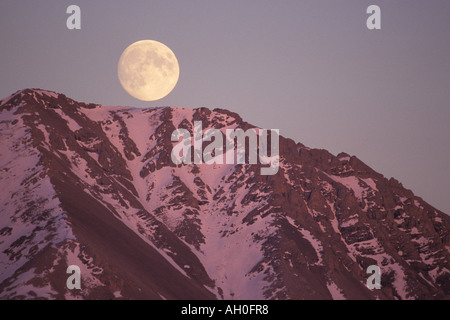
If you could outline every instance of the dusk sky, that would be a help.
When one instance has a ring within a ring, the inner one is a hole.
[[[60,92],[75,100],[102,104],[147,107],[161,106],[225,108],[238,113],[249,123],[265,128],[280,129],[280,134],[310,147],[326,149],[336,155],[342,151],[356,156],[377,171],[388,177],[393,177],[438,209],[450,214],[450,129],[450,0],[307,0],[266,0],[112,1],[43,1],[1,0],[0,5],[0,99],[24,88],[40,88]],[[163,99],[152,102],[143,102],[132,97],[121,87],[117,74],[117,65],[122,52],[132,43],[145,39],[156,40],[165,44],[176,54],[180,68],[180,78],[174,90]],[[81,8],[81,30],[68,30],[66,8],[73,3]],[[381,7],[381,30],[368,30],[366,8],[373,4]]]

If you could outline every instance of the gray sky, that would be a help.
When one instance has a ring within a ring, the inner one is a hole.
[[[450,171],[448,167],[450,160],[450,0],[307,0],[246,0],[114,1],[95,0],[47,1],[1,0],[0,5],[0,97],[3,98],[20,89],[35,87],[57,91],[77,100],[108,105],[201,107],[224,108],[237,112],[247,121],[264,128],[280,129],[281,134],[311,147],[327,149],[334,154],[343,151],[356,156],[387,177],[394,177],[438,209],[450,214]],[[155,102],[142,102],[131,97],[121,87],[117,77],[117,63],[122,52],[131,43],[144,39],[157,40],[167,45],[177,56],[180,66],[180,79],[173,92],[163,99]],[[366,28],[366,8],[372,4],[381,6],[381,30],[371,31]],[[81,7],[81,30],[68,30],[66,9],[71,3]]]

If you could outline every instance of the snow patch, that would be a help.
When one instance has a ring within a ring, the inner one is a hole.
[[[346,299],[342,290],[339,288],[337,286],[333,281],[329,280],[329,282],[327,282],[327,287],[334,301],[335,300],[346,300]]]

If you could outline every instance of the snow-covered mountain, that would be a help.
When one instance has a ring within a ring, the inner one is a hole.
[[[192,132],[194,121],[202,121],[203,129],[253,128],[234,113],[219,109],[149,108],[111,107],[76,102],[60,93],[26,88],[0,101],[0,298],[99,299],[121,298],[144,299],[433,299],[450,298],[450,217],[432,207],[394,179],[387,179],[367,166],[357,158],[343,153],[335,156],[324,150],[312,149],[280,136],[280,167],[276,175],[260,175],[260,164],[228,165],[191,164],[176,166],[171,159],[171,132],[182,127]],[[82,290],[66,288],[68,265],[77,265],[81,268]],[[367,268],[372,264],[381,268],[381,289],[367,289]]]

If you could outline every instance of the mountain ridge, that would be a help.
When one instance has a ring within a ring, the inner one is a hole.
[[[37,89],[24,89],[0,101],[0,129],[2,140],[0,181],[8,188],[1,199],[2,213],[0,223],[0,298],[58,298],[235,299],[444,299],[450,296],[450,218],[407,190],[395,178],[388,179],[373,170],[356,157],[341,153],[335,156],[325,150],[312,149],[280,135],[280,171],[273,176],[260,176],[259,165],[174,165],[170,158],[172,130],[183,128],[192,132],[194,121],[202,121],[203,129],[254,128],[237,114],[223,109],[159,107],[155,108],[109,107],[75,101],[55,92]],[[65,268],[69,263],[82,266],[83,289],[79,291],[67,289]],[[381,290],[370,290],[365,286],[367,266],[376,264],[381,268]]]

